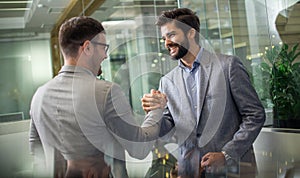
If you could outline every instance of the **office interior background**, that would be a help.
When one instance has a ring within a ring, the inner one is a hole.
[[[12,0],[6,1],[0,0],[0,105],[0,177],[23,177],[30,174],[32,170],[32,158],[28,150],[29,109],[31,98],[38,87],[55,76],[63,64],[57,41],[58,27],[67,18],[79,15],[89,15],[102,22],[107,32],[107,41],[110,45],[109,56],[102,64],[103,76],[106,80],[115,82],[119,84],[128,98],[138,122],[143,122],[144,112],[141,107],[140,98],[152,88],[158,88],[159,79],[178,64],[169,58],[161,40],[159,30],[154,24],[156,18],[162,11],[180,7],[188,7],[196,12],[200,19],[201,44],[206,47],[216,52],[239,56],[246,67],[256,90],[265,108],[267,115],[265,126],[255,143],[255,152],[257,157],[259,173],[256,177],[300,177],[300,139],[299,135],[300,130],[288,128],[284,129],[276,129],[272,127],[273,121],[273,104],[270,98],[269,89],[265,74],[260,70],[260,65],[266,58],[266,51],[287,43],[290,47],[300,42],[300,1],[296,0],[26,0],[22,1]],[[152,162],[153,152],[144,160],[136,160],[128,156],[127,167],[130,177],[144,177]],[[168,144],[166,148],[173,150],[176,146]],[[169,175],[161,175],[165,177]]]

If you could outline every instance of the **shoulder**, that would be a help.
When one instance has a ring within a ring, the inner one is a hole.
[[[39,86],[36,90],[34,96],[37,95],[44,93],[48,90],[49,90],[49,88],[53,85],[55,85],[55,76],[54,78]]]
[[[107,88],[113,87],[111,86],[115,83],[109,81],[98,79],[96,77],[95,82],[96,87],[109,87]]]
[[[121,94],[123,97],[123,93],[122,89],[119,84],[113,82],[102,80],[97,79],[95,83],[95,89],[98,94],[99,95],[109,97],[119,96],[119,98]]]
[[[31,99],[31,110],[32,110],[36,107],[40,107],[41,105],[42,100],[43,100],[46,95],[49,95],[49,90],[50,92],[51,85],[53,85],[53,80],[55,79],[52,79],[48,81],[37,88],[33,95]]]
[[[169,72],[161,78],[162,80],[167,81],[173,81],[174,79],[175,78],[179,77],[177,76],[181,74],[181,68],[178,66],[177,66],[174,68]]]
[[[206,52],[210,59],[212,60],[209,60],[213,63],[217,63],[221,65],[224,70],[229,69],[233,67],[237,67],[238,66],[243,67],[243,64],[241,60],[238,56],[225,54],[217,53]]]
[[[214,52],[210,52],[206,50],[203,51],[203,56],[205,59],[208,58],[212,60],[217,60],[222,63],[221,64],[225,65],[228,64],[226,65],[233,63],[237,63],[235,62],[239,63],[241,62],[240,58],[238,56],[225,54]]]
[[[116,83],[104,80],[102,80],[96,79],[95,83],[95,87],[96,91],[103,93],[101,94],[106,93],[113,92],[117,92],[121,91],[121,87]]]
[[[241,63],[241,59],[237,56],[235,55],[221,54],[217,54],[218,57],[222,63],[230,65],[236,63]]]

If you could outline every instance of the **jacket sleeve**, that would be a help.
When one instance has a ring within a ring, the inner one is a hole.
[[[231,141],[230,141],[222,148],[226,153],[237,160],[247,151],[252,147],[252,145],[260,132],[265,121],[265,112],[263,107],[254,88],[251,83],[249,76],[246,70],[241,61],[236,57],[232,57],[234,58],[229,59],[228,72],[228,78],[232,97],[236,107],[241,118],[241,123],[238,130],[234,135]]]
[[[132,112],[132,109],[127,100],[124,94],[118,85],[113,84],[110,91],[108,93],[106,98],[105,111],[104,119],[109,131],[114,137],[128,152],[132,156],[136,158],[142,159],[146,157],[152,149],[153,145],[155,141],[159,135],[159,131],[161,123],[161,119],[163,110],[161,109],[157,109],[152,112],[147,116],[146,123],[144,123],[142,127],[138,125]]]
[[[29,149],[31,154],[37,156],[40,154],[44,155],[43,154],[43,149],[41,141],[38,133],[33,119],[32,118],[30,122],[29,139]]]

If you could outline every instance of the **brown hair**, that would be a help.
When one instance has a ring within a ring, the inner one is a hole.
[[[92,18],[85,16],[81,16],[79,17],[75,17],[71,18],[62,24],[59,31],[59,42],[61,49],[65,54],[66,55],[71,57],[75,57],[79,54],[77,54],[79,46],[84,42],[84,41],[93,39],[96,35],[102,32],[105,33],[105,31],[101,23],[98,21]]]
[[[181,29],[186,33],[189,29],[193,28],[198,32],[195,37],[196,42],[200,41],[199,40],[200,26],[200,21],[196,13],[191,10],[187,8],[174,8],[176,9],[165,11],[163,11],[161,15],[158,18],[156,22],[156,25],[160,27],[166,24],[174,21],[176,26],[177,27]]]

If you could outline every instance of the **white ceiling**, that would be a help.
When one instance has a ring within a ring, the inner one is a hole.
[[[36,36],[37,34],[48,33],[51,31],[53,26],[56,22],[62,12],[73,0],[0,0],[0,38],[20,37],[25,36]],[[128,18],[132,17],[137,16],[140,11],[137,7],[141,7],[140,8],[153,6],[154,1],[158,6],[162,5],[161,6],[173,8],[177,6],[177,0],[106,0],[98,9],[94,14],[102,18],[101,20],[105,20],[107,19],[112,20],[114,19],[119,20],[124,19],[124,15]]]
[[[52,27],[56,22],[60,14],[68,4],[70,0],[0,0],[0,38],[13,38],[26,36],[28,37],[37,35],[37,33],[48,33],[51,31]]]
[[[70,0],[11,0],[7,1],[1,0],[0,3],[0,29],[3,30],[7,29],[9,30],[16,29],[28,31],[26,29],[30,30],[35,29],[43,32],[45,27],[53,25],[56,21],[62,11],[68,4]]]

